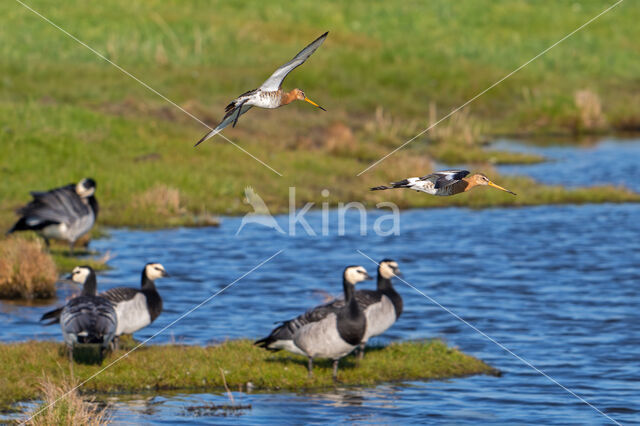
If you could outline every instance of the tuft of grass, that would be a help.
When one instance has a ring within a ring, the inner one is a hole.
[[[60,425],[86,425],[97,426],[109,424],[108,406],[98,407],[93,398],[87,399],[83,398],[75,388],[79,382],[75,380],[68,379],[55,382],[43,377],[38,385],[40,397],[43,402],[29,413],[26,421],[26,425],[37,426]]]
[[[58,277],[56,266],[50,254],[46,252],[40,240],[29,240],[13,236],[0,240],[0,297],[9,299],[18,298],[26,299],[43,298],[50,298],[55,296],[55,283]]]
[[[248,386],[256,390],[317,390],[333,386],[330,360],[320,360],[315,363],[314,378],[307,378],[306,358],[282,352],[274,353],[255,347],[250,340],[232,340],[213,346],[154,345],[140,348],[92,379],[81,388],[83,392],[122,393],[146,390],[224,390],[226,386],[232,389],[244,389]],[[439,339],[394,343],[384,347],[368,347],[364,360],[357,366],[353,355],[340,361],[339,379],[346,385],[372,385],[383,382],[439,379],[479,374],[500,374],[496,370],[480,360],[449,347]],[[14,402],[41,397],[42,392],[36,384],[43,374],[53,383],[63,383],[69,376],[69,364],[58,342],[32,342],[0,344],[0,387],[4,390],[0,396],[0,407],[9,408]],[[100,370],[99,366],[75,364],[73,368],[74,377],[80,382]],[[127,353],[122,349],[111,354],[104,362],[114,360]]]

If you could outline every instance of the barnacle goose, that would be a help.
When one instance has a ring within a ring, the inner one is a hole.
[[[16,212],[22,216],[8,232],[8,234],[18,231],[32,230],[38,232],[45,240],[48,247],[50,238],[68,241],[72,253],[76,241],[93,227],[98,215],[98,203],[94,195],[97,183],[91,178],[86,178],[75,184],[71,184],[44,192],[30,192],[33,200]]]
[[[340,307],[336,307],[329,304],[321,305],[308,311],[294,319],[287,321],[272,331],[268,337],[255,342],[256,345],[272,350],[285,349],[308,356],[308,373],[312,376],[313,358],[333,358],[333,379],[337,380],[338,361],[353,350],[361,343],[366,327],[366,318],[359,306],[354,295],[354,287],[356,283],[371,278],[363,266],[349,266],[344,270],[343,277],[344,304]]]
[[[162,312],[163,304],[162,299],[155,286],[154,280],[169,276],[161,263],[147,263],[142,271],[141,288],[119,287],[113,288],[101,293],[100,296],[108,300],[114,305],[118,319],[118,326],[116,332],[116,337],[122,334],[131,334],[151,324]],[[51,320],[44,325],[50,325],[59,322],[62,308],[58,308],[42,315],[40,321]]]
[[[104,297],[96,296],[97,285],[95,272],[88,266],[80,266],[73,269],[71,278],[74,282],[83,283],[83,289],[81,295],[70,300],[62,309],[60,315],[60,322],[64,340],[71,352],[76,343],[89,343],[100,344],[103,350],[107,349],[115,336],[117,327],[117,315],[111,302]]]
[[[394,290],[391,279],[400,273],[397,262],[390,259],[383,259],[378,266],[377,290],[359,290],[355,292],[355,298],[360,308],[364,312],[367,319],[366,330],[361,342],[358,357],[362,358],[365,345],[370,338],[381,334],[394,324],[401,315],[403,308],[403,302],[401,296]],[[259,340],[254,344],[270,350],[277,351],[283,349],[296,354],[304,355],[303,351],[294,344],[293,337],[297,329],[312,319],[315,310],[326,309],[338,309],[343,307],[345,303],[344,299],[337,299],[312,310],[292,320],[284,322],[279,326],[266,338]]]
[[[397,293],[392,284],[392,278],[401,274],[397,262],[390,259],[385,259],[380,262],[378,267],[377,286],[377,290],[360,290],[355,293],[356,300],[366,316],[367,322],[366,330],[359,347],[358,358],[361,359],[364,354],[364,347],[370,338],[382,334],[396,322],[402,313],[403,307],[403,301],[401,296]],[[338,308],[344,304],[344,300],[339,299],[331,303]]]
[[[161,314],[163,306],[162,299],[155,286],[155,280],[159,278],[168,277],[169,275],[161,263],[147,263],[142,272],[140,289],[128,287],[120,287],[112,288],[100,294],[113,303],[118,317],[118,327],[116,333],[117,337],[123,334],[131,334],[149,325]]]

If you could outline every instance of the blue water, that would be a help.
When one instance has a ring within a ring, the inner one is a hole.
[[[640,141],[636,140],[606,139],[596,143],[580,146],[560,146],[556,145],[542,146],[502,141],[493,144],[494,148],[542,155],[550,161],[532,165],[506,165],[497,167],[501,173],[527,175],[542,183],[562,185],[572,187],[601,185],[606,184],[626,187],[640,193]]]
[[[173,277],[157,282],[165,301],[165,310],[155,323],[135,336],[140,340],[150,336],[278,251],[283,252],[153,339],[151,344],[175,341],[191,344],[211,343],[234,337],[261,337],[269,333],[272,322],[290,317],[321,302],[327,293],[340,294],[342,267],[360,263],[373,273],[376,265],[356,251],[360,250],[377,261],[388,256],[397,260],[406,280],[433,300],[400,282],[395,283],[405,302],[404,316],[377,342],[438,337],[504,371],[502,377],[477,376],[445,381],[395,383],[368,388],[340,388],[320,394],[294,393],[234,393],[236,402],[252,406],[229,417],[216,413],[190,414],[186,406],[229,403],[226,394],[148,394],[114,402],[113,417],[117,423],[266,423],[285,422],[493,424],[605,424],[611,421],[514,356],[522,358],[621,423],[640,423],[640,238],[640,205],[546,206],[509,209],[468,210],[459,208],[405,211],[400,215],[400,235],[381,237],[372,232],[373,220],[389,211],[369,212],[367,235],[360,235],[359,216],[354,212],[347,216],[346,236],[338,236],[336,212],[329,214],[330,235],[309,237],[301,227],[293,238],[258,225],[249,225],[236,237],[241,218],[224,218],[220,228],[145,231],[111,230],[111,238],[94,241],[91,247],[102,252],[110,250],[117,256],[109,263],[114,269],[99,275],[100,289],[118,285],[138,285],[141,267],[148,261],[161,261]],[[0,303],[0,340],[60,339],[59,329],[39,327],[36,319],[52,306],[30,307]],[[312,228],[321,230],[322,211],[306,215]],[[512,351],[513,355],[455,317],[452,312]],[[59,298],[67,297],[74,289],[61,285]],[[286,217],[277,218],[283,228],[287,229]]]

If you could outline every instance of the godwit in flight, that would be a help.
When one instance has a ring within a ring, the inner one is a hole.
[[[421,177],[413,177],[405,179],[401,181],[391,183],[390,186],[380,186],[371,188],[371,191],[401,188],[405,188],[427,193],[427,194],[439,196],[450,196],[468,191],[477,186],[491,186],[514,195],[515,193],[500,186],[494,183],[483,174],[479,173],[466,177],[470,172],[466,170],[451,170],[449,171],[440,171]]]
[[[328,34],[327,31],[301,51],[291,60],[279,68],[257,89],[251,90],[241,95],[228,104],[225,110],[226,114],[217,127],[209,132],[198,141],[195,146],[216,135],[231,123],[235,126],[240,116],[245,113],[253,106],[272,109],[288,104],[296,100],[303,100],[323,110],[326,110],[308,98],[302,90],[295,88],[288,92],[283,91],[281,87],[284,80],[290,72],[305,62],[317,49],[324,41]]]

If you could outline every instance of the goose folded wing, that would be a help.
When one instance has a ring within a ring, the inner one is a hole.
[[[19,210],[18,213],[28,218],[28,222],[33,221],[37,222],[66,223],[70,223],[90,212],[90,207],[75,193],[75,186],[72,184],[46,192],[31,192],[33,200],[28,204]]]
[[[369,306],[380,301],[382,295],[380,292],[372,290],[357,290],[354,295],[360,309],[364,310]],[[329,303],[334,309],[339,309],[345,306],[345,302],[343,298],[339,298]]]
[[[116,287],[100,293],[100,296],[110,301],[111,303],[116,304],[120,302],[127,301],[133,299],[136,295],[140,293],[140,290],[128,287]]]

